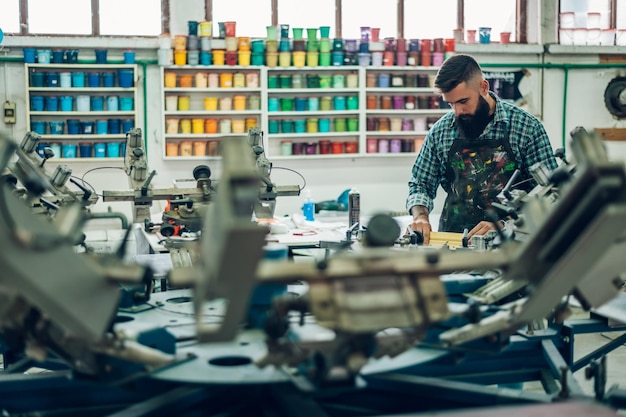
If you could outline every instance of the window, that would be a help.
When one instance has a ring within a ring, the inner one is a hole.
[[[83,0],[28,0],[28,32],[34,34],[57,34],[88,35],[92,33],[91,20],[92,13],[91,8],[91,2]]]
[[[99,4],[100,28],[100,34],[105,35],[148,36],[156,36],[160,35],[162,31],[161,18],[161,0],[100,0]]]
[[[404,37],[407,39],[420,39],[453,38],[453,29],[457,28],[457,0],[445,0],[431,1],[427,2],[422,0],[405,0],[404,27]]]
[[[379,37],[382,41],[385,37],[397,37],[398,33],[397,18],[397,3],[389,1],[383,3],[378,0],[342,0],[342,37],[348,39],[360,39],[361,35],[360,27],[364,26],[372,28],[380,28],[380,33]]]
[[[477,30],[481,27],[486,27],[491,28],[491,41],[499,42],[500,32],[511,32],[510,42],[515,42],[516,22],[516,0],[465,0],[465,20],[464,18],[465,25],[464,29],[472,29]]]
[[[0,28],[3,32],[8,33],[19,33],[19,0],[2,0],[2,10],[0,14]]]
[[[271,26],[271,0],[213,0],[213,23],[212,27],[214,36],[219,36],[219,22],[236,21],[236,32],[237,36],[247,36],[257,38],[263,38],[267,36],[266,26]],[[242,11],[250,11],[254,10],[254,12],[243,12]]]
[[[289,24],[291,28],[303,28],[305,33],[307,28],[318,28],[321,26],[327,26],[331,27],[330,37],[334,37],[335,29],[335,0],[318,0],[314,1],[292,0],[278,0],[278,24]]]

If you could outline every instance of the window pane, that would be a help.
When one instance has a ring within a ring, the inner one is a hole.
[[[2,0],[2,9],[0,13],[0,29],[5,33],[19,33],[19,0]]]
[[[266,37],[267,32],[266,27],[271,25],[271,0],[213,0],[213,10],[212,8],[213,23],[212,27],[214,36],[219,36],[219,22],[236,21],[236,35],[259,38]]]
[[[342,5],[342,37],[346,39],[360,39],[361,35],[360,29],[362,25],[375,28],[380,28],[380,39],[388,37],[397,37],[397,2],[393,1],[388,1],[383,3],[378,0],[343,0]]]
[[[453,38],[453,30],[457,28],[457,0],[439,0],[435,1],[413,0],[405,0],[404,35],[406,39],[420,39]]]
[[[49,0],[28,0],[28,16],[29,32],[39,34],[66,34],[87,35],[92,33],[91,22],[91,2],[83,0],[55,0],[54,2]]]
[[[574,27],[581,28],[608,28],[610,25],[610,0],[561,0],[560,5],[560,12],[573,12],[575,17]],[[594,21],[588,22],[588,13],[600,13],[600,21]],[[618,1],[618,17],[619,15],[619,5],[624,1]]]
[[[473,29],[478,30],[479,27],[491,27],[491,42],[499,42],[500,32],[511,32],[510,42],[515,42],[516,22],[516,0],[465,0],[465,25],[464,29]]]
[[[318,28],[321,26],[330,26],[330,38],[335,37],[335,0],[317,0],[312,2],[300,0],[278,0],[278,24],[289,24],[291,28]],[[306,38],[306,29],[303,36]],[[290,30],[290,38],[293,34]],[[318,38],[320,36],[318,31]]]
[[[161,0],[100,0],[99,6],[100,14],[100,30],[102,35],[125,35],[148,36],[157,36],[161,34]]]

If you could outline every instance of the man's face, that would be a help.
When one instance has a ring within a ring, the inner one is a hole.
[[[442,94],[443,99],[453,108],[455,115],[457,125],[467,139],[475,139],[479,137],[490,120],[490,109],[489,102],[482,96],[488,92],[488,85],[485,81],[475,85],[469,85],[465,81],[450,91]]]

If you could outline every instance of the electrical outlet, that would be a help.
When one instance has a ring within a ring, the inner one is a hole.
[[[16,104],[13,102],[6,101],[4,104],[4,123],[7,124],[15,124],[16,122]]]

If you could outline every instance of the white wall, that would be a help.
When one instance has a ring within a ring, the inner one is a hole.
[[[370,214],[380,211],[399,211],[404,209],[407,187],[414,155],[402,155],[394,158],[366,157],[326,160],[281,160],[273,164],[296,170],[305,177],[316,201],[336,199],[344,189],[355,187],[361,192],[363,213]],[[578,125],[588,128],[621,126],[625,123],[612,118],[603,104],[603,93],[608,81],[616,75],[626,73],[624,69],[569,70],[566,133]],[[199,163],[187,161],[164,161],[162,157],[163,126],[161,112],[160,67],[150,64],[147,68],[147,131],[149,167],[158,171],[153,185],[160,187],[170,187],[173,179],[192,178],[192,169]],[[23,46],[62,46],[70,44],[80,49],[80,58],[93,58],[93,48],[107,46],[111,58],[121,58],[121,52],[131,44],[137,49],[137,58],[156,60],[157,40],[136,39],[16,37],[6,36],[0,51],[0,56],[21,57]],[[532,68],[529,80],[528,96],[531,100],[533,113],[538,114],[543,120],[554,147],[561,147],[564,74],[563,69],[544,69]],[[598,62],[598,51],[590,50],[584,54],[549,54],[530,52],[528,48],[517,49],[512,44],[509,52],[494,52],[495,45],[478,45],[473,49],[466,46],[464,51],[474,54],[481,63],[511,63],[512,68],[521,68],[516,64]],[[15,126],[7,126],[0,122],[0,133],[7,134],[19,142],[25,133],[25,82],[24,65],[20,62],[0,62],[0,101],[16,101],[18,122]],[[187,33],[187,20],[202,20],[204,0],[172,2],[172,34]],[[129,182],[120,170],[93,171],[85,178],[99,190],[127,189]],[[302,199],[295,197],[283,197],[277,203],[277,216],[299,211]],[[279,185],[301,184],[301,179],[291,172],[276,169],[271,178]],[[94,209],[102,212],[112,205],[113,210],[126,212],[130,217],[130,204],[124,203],[111,204],[99,202]],[[68,162],[77,177],[82,175],[94,164],[77,161]],[[626,156],[626,147],[621,143],[610,143],[609,148],[615,152],[615,157],[622,159]],[[218,179],[221,167],[218,161],[206,161]],[[143,127],[143,111],[139,112],[138,126]],[[143,94],[139,93],[138,107],[143,109]],[[440,195],[435,211],[440,211],[443,200]],[[608,49],[624,53],[619,46]],[[157,204],[153,212],[159,212],[162,207]],[[118,161],[114,166],[122,167]]]

